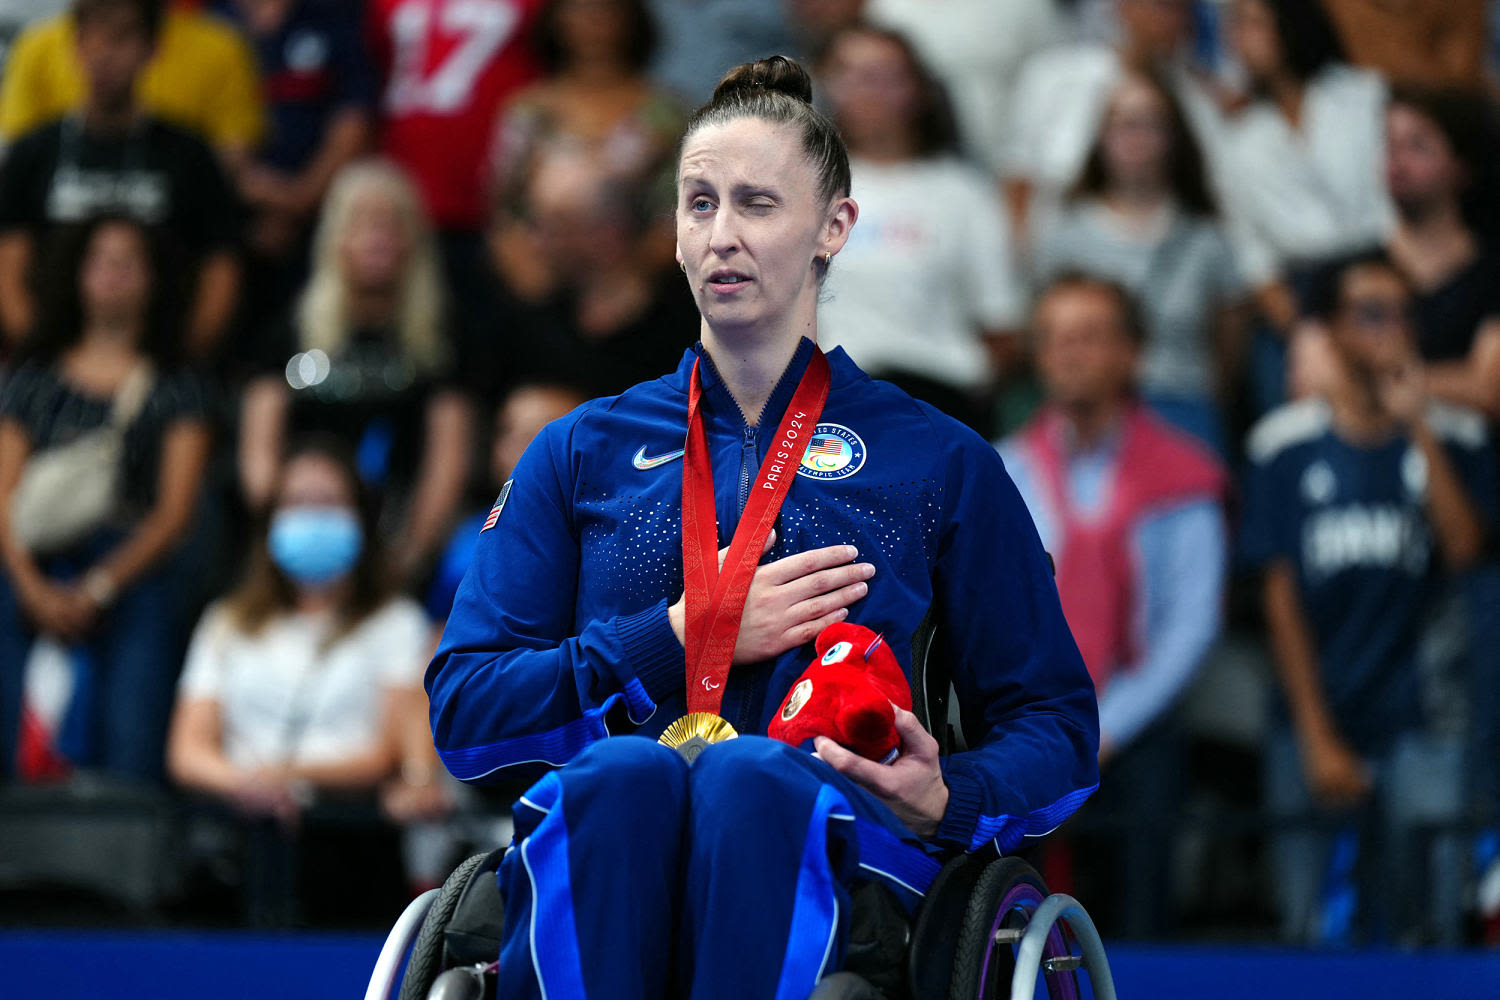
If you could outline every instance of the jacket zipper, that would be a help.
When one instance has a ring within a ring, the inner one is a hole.
[[[738,502],[738,513],[742,515],[747,504],[754,474],[758,467],[758,429],[744,423],[742,445]]]
[[[747,504],[753,480],[758,469],[758,429],[743,421],[742,417],[743,434],[741,451],[740,484],[738,500],[738,513],[742,517]],[[755,701],[754,692],[759,676],[748,685],[736,685],[731,688],[738,700],[737,710],[734,725],[738,732],[749,732],[753,722],[750,716],[751,705]]]

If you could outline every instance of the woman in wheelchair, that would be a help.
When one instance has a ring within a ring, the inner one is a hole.
[[[955,420],[866,375],[839,349],[825,356],[816,346],[818,293],[857,220],[844,144],[826,117],[811,106],[811,83],[798,65],[778,56],[734,69],[689,123],[679,151],[677,217],[678,257],[702,315],[699,340],[673,374],[584,406],[546,428],[522,459],[489,515],[427,679],[435,743],[452,773],[474,783],[541,775],[515,805],[516,837],[498,872],[507,915],[498,972],[499,997],[804,997],[846,962],[853,895],[875,885],[911,913],[947,857],[991,846],[1006,854],[1061,824],[1097,785],[1097,712],[1092,687],[1063,618],[1045,551],[994,449]],[[915,646],[936,623],[971,750],[946,756],[914,715],[898,711],[899,755],[889,764],[863,759],[829,740],[797,748],[762,735],[809,661],[819,631],[846,618],[883,634],[911,679]]]

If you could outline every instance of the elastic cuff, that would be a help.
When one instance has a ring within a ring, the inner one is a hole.
[[[664,599],[644,611],[616,619],[616,628],[629,665],[653,702],[658,703],[685,690],[685,653],[670,625],[667,610],[667,603]]]
[[[947,807],[934,839],[946,847],[964,851],[974,850],[973,841],[983,802],[983,788],[979,780],[964,770],[944,768],[944,778],[949,790],[949,798]]]

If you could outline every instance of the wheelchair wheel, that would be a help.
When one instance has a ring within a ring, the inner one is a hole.
[[[1015,961],[1013,947],[1020,938],[1032,914],[1049,894],[1038,872],[1016,857],[1003,857],[987,866],[971,892],[958,941],[948,994],[950,1000],[986,1000],[1010,997]],[[1048,994],[1057,1000],[1078,1000],[1077,982],[1070,973],[1047,973]],[[1049,934],[1050,950],[1062,955],[1065,947],[1059,930]]]
[[[909,944],[907,968],[910,997],[923,999],[949,996],[958,943],[970,900],[982,874],[996,857],[994,853],[976,852],[958,855],[947,862],[927,890],[924,900],[915,915]]]
[[[467,859],[448,876],[423,923],[409,957],[399,996],[400,1000],[425,1000],[436,977],[443,971],[444,933],[473,874],[489,855],[483,852]]]

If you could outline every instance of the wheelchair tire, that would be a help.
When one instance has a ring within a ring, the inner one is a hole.
[[[949,860],[929,887],[913,921],[907,958],[908,996],[921,999],[947,996],[951,984],[957,945],[970,900],[980,877],[996,856],[991,850],[960,854]]]
[[[422,924],[408,960],[399,995],[399,1000],[426,1000],[430,989],[437,976],[443,971],[444,933],[473,874],[489,855],[482,853],[467,858],[447,878]]]
[[[1031,912],[1047,897],[1048,891],[1040,875],[1029,865],[1016,857],[1002,857],[986,866],[969,896],[967,908],[959,934],[948,992],[949,1000],[985,1000],[1009,997],[1014,966],[1014,954],[1009,944],[994,942],[995,933],[1003,927],[1023,929]]]

